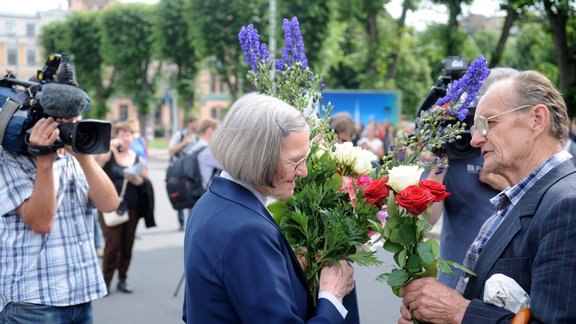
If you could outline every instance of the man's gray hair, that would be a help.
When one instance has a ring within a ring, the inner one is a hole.
[[[255,187],[261,186],[274,187],[279,163],[281,159],[282,139],[293,133],[309,131],[309,127],[303,115],[294,107],[274,97],[257,93],[249,93],[239,98],[232,106],[226,115],[222,123],[215,132],[210,142],[212,154],[222,165],[224,169],[233,177]]]
[[[515,96],[513,99],[515,106],[528,105],[534,105],[543,104],[548,108],[551,118],[551,124],[550,135],[562,141],[567,135],[569,121],[566,104],[561,94],[548,78],[542,74],[536,71],[524,71],[515,75],[511,78],[513,85]]]

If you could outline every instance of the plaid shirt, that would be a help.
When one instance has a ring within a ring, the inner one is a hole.
[[[88,183],[78,162],[69,154],[55,160],[53,167],[56,191],[57,208],[51,231],[42,235],[32,231],[15,211],[32,194],[36,169],[35,158],[14,154],[0,149],[0,296],[0,312],[8,302],[23,302],[54,306],[70,306],[87,302],[105,295],[106,289],[94,247],[94,222],[92,208],[88,196]]]
[[[496,208],[496,212],[489,218],[486,221],[480,230],[475,240],[469,248],[465,257],[463,265],[469,269],[474,269],[477,261],[482,251],[489,239],[509,213],[534,184],[552,169],[563,162],[571,158],[571,154],[565,151],[560,151],[540,166],[523,180],[515,185],[506,189],[491,199],[490,201]],[[463,295],[469,276],[465,272],[463,272],[455,289]]]

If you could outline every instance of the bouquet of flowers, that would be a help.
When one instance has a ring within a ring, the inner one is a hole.
[[[379,178],[371,183],[364,192],[369,202],[376,204],[386,213],[384,229],[381,233],[385,250],[394,254],[394,259],[397,266],[389,272],[381,275],[378,279],[388,283],[396,295],[401,287],[414,279],[430,276],[436,277],[438,269],[446,273],[452,273],[452,266],[474,275],[471,271],[452,261],[442,259],[439,255],[439,245],[435,240],[426,238],[425,234],[431,230],[428,212],[431,205],[449,196],[444,185],[431,180],[420,180],[425,166],[419,158],[423,151],[431,151],[460,138],[465,126],[461,121],[467,116],[469,104],[475,99],[484,79],[489,75],[490,71],[486,67],[486,59],[480,55],[470,66],[466,74],[460,79],[453,83],[446,96],[442,98],[428,111],[422,114],[416,121],[416,127],[413,134],[397,139],[391,151],[384,159],[384,166],[380,172]],[[435,158],[432,169],[439,173],[444,172],[446,159]]]
[[[370,239],[369,234],[382,230],[377,217],[378,209],[374,204],[368,203],[362,194],[363,189],[370,181],[370,175],[376,175],[370,161],[376,158],[369,152],[359,148],[352,147],[350,143],[341,145],[335,144],[335,137],[328,124],[328,118],[322,119],[316,116],[314,107],[320,104],[323,85],[320,77],[309,70],[297,18],[283,19],[284,41],[281,58],[275,61],[271,60],[265,44],[260,42],[259,34],[252,25],[244,26],[239,33],[239,41],[247,62],[251,68],[248,73],[248,79],[257,91],[274,96],[301,110],[311,126],[311,151],[307,162],[308,176],[297,180],[295,195],[284,201],[276,201],[268,206],[275,220],[292,246],[299,259],[308,280],[311,293],[317,296],[319,285],[319,272],[324,266],[335,263],[342,259],[347,259],[361,265],[375,265],[380,263],[372,251],[362,248]],[[322,106],[325,116],[329,116],[332,106]]]

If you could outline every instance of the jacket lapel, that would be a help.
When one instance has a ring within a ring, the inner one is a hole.
[[[239,184],[216,175],[212,180],[209,190],[215,194],[232,201],[252,210],[275,227],[279,232],[285,244],[296,272],[301,278],[308,288],[308,282],[299,262],[290,245],[282,232],[273,219],[271,215],[264,205],[246,188]]]
[[[488,241],[479,257],[474,270],[476,277],[471,277],[463,295],[468,298],[476,298],[480,297],[491,270],[511,241],[522,228],[521,217],[532,217],[540,203],[546,191],[556,182],[570,174],[576,172],[574,164],[576,159],[569,159],[551,170],[532,187],[509,213]]]

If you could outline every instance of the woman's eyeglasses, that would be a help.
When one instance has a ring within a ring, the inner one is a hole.
[[[311,149],[311,144],[310,147],[308,151],[304,157],[297,161],[294,161],[282,158],[282,159],[284,162],[294,166],[294,172],[296,172],[300,166],[304,163],[305,163],[309,156]]]

